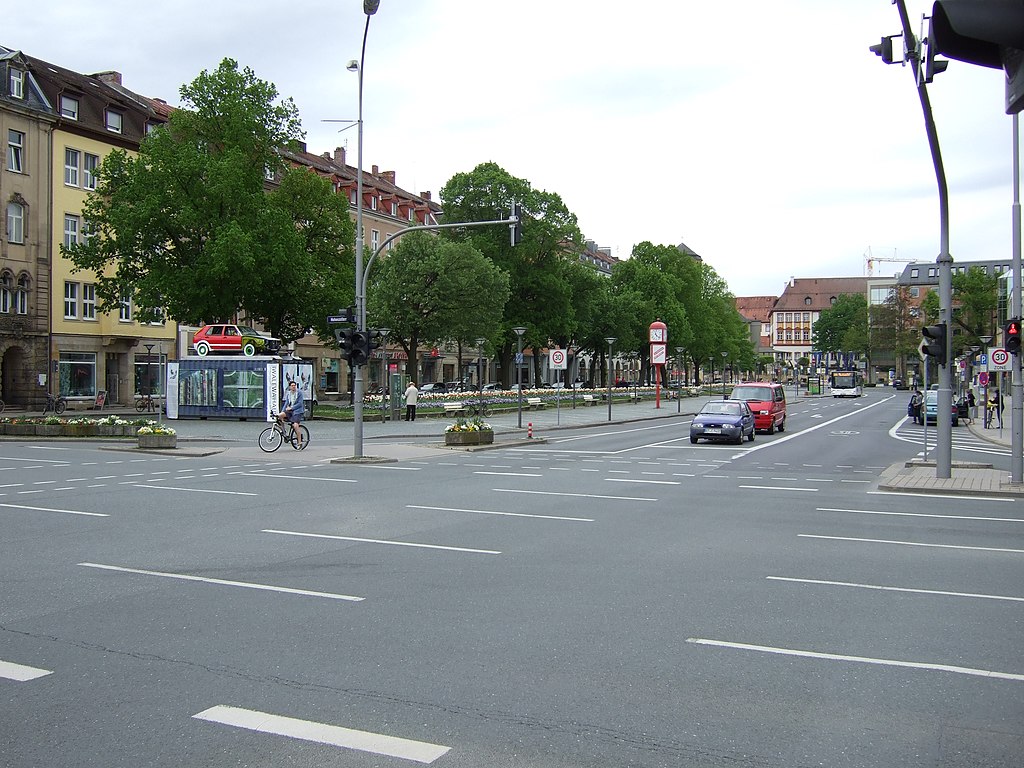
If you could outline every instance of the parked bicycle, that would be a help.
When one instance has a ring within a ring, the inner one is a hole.
[[[481,405],[479,402],[470,402],[466,401],[466,405],[469,412],[478,417],[486,418],[491,416],[493,412],[490,404],[486,403]]]
[[[304,424],[297,424],[302,436],[302,441],[300,446],[290,423],[282,421],[279,414],[274,414],[274,423],[261,432],[258,439],[259,447],[265,452],[274,452],[286,441],[296,450],[304,450],[309,444],[309,432]]]
[[[152,397],[152,395],[144,395],[135,401],[135,407],[138,412],[147,412],[145,411],[155,412],[160,410],[160,400]]]
[[[45,415],[49,410],[56,414],[61,414],[66,410],[67,404],[67,400],[62,396],[54,397],[51,393],[47,392],[46,394],[47,400],[43,412]]]

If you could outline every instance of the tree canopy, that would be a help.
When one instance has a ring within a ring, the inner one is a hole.
[[[86,239],[63,251],[79,269],[95,273],[100,309],[110,309],[129,297],[143,320],[161,316],[192,324],[226,319],[238,312],[265,326],[286,342],[301,337],[309,327],[324,328],[327,314],[351,302],[354,280],[350,255],[354,231],[345,198],[335,193],[329,182],[304,169],[286,169],[276,151],[302,137],[297,110],[290,98],[279,102],[276,88],[226,58],[215,71],[202,73],[180,91],[184,106],[144,139],[136,158],[121,150],[112,151],[101,165],[98,188],[88,198],[84,211]],[[264,182],[272,171],[281,183],[267,192]]]

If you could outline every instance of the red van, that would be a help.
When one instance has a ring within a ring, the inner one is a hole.
[[[781,384],[768,382],[748,382],[735,385],[729,399],[737,399],[746,401],[755,417],[755,429],[772,435],[777,429],[780,433],[785,431],[787,408],[785,392]]]

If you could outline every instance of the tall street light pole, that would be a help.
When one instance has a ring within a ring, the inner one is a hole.
[[[726,396],[726,359],[728,354],[726,351],[722,351],[721,354],[723,360],[722,371],[722,395],[724,399]]]
[[[518,428],[522,429],[522,405],[523,401],[522,392],[521,374],[522,352],[522,338],[527,329],[521,326],[511,329],[517,334],[517,353],[515,361],[518,407]]]
[[[681,413],[681,405],[683,381],[681,377],[677,382],[677,413]],[[678,345],[675,349],[680,370],[680,376],[682,376],[683,366],[683,356],[684,348]]]
[[[609,423],[612,419],[612,346],[618,337],[606,337],[605,340],[608,345],[607,378],[608,419]]]
[[[362,332],[366,332],[365,280],[363,274],[363,252],[364,248],[363,231],[363,102],[364,69],[366,45],[370,18],[378,9],[380,0],[363,0],[363,9],[366,16],[360,59],[356,66],[358,73],[358,109],[357,130],[358,138],[357,161],[357,202],[355,245],[355,282],[356,330]],[[353,379],[354,418],[353,437],[354,458],[363,458],[363,425],[364,370],[362,365],[355,367]],[[348,68],[353,69],[352,62]]]
[[[475,340],[478,346],[477,380],[479,395],[479,403],[478,416],[483,417],[483,379],[482,372],[483,350],[483,345],[487,342],[485,338],[480,337]]]

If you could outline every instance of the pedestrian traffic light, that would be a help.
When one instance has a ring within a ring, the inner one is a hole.
[[[339,328],[334,331],[341,353],[342,358],[347,361],[351,361],[353,349],[353,341],[354,329],[348,328]]]
[[[1004,344],[1007,351],[1014,355],[1020,354],[1021,348],[1021,318],[1012,318],[1006,322],[1004,330]]]
[[[997,69],[1002,68],[1006,75],[1006,114],[1014,114],[1024,109],[1024,4],[1018,0],[936,0],[933,5],[930,41],[935,43],[937,52],[952,59]]]
[[[922,329],[923,343],[922,347],[925,354],[930,357],[935,358],[938,364],[943,367],[947,365],[947,327],[945,323],[940,323],[935,325],[925,326]]]
[[[380,348],[385,333],[378,329],[370,329],[368,332],[368,342],[367,357],[368,359],[372,357],[374,350]]]
[[[511,245],[514,246],[519,244],[522,240],[523,207],[517,203],[513,203],[510,218],[514,218],[517,220],[510,225],[511,237]]]
[[[350,364],[355,367],[365,365],[369,358],[369,332],[365,331],[353,331],[351,338],[351,353],[349,359]]]

